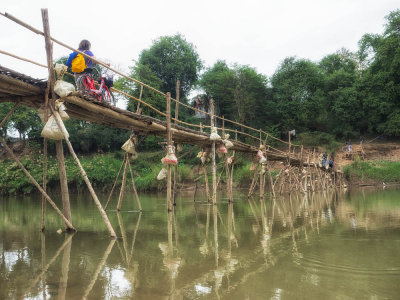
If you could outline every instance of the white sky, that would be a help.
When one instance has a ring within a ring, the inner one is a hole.
[[[400,2],[396,0],[250,0],[243,1],[230,0],[205,0],[201,1],[179,0],[145,0],[141,1],[103,0],[92,1],[58,0],[1,0],[0,11],[9,13],[42,31],[41,8],[49,8],[50,30],[53,37],[73,47],[77,47],[80,40],[85,38],[91,40],[92,50],[97,57],[110,61],[114,67],[126,72],[143,49],[149,48],[154,40],[163,35],[183,34],[189,42],[193,43],[206,66],[211,66],[219,59],[256,68],[258,72],[271,76],[285,57],[294,56],[318,61],[324,56],[335,52],[343,47],[354,51],[358,49],[357,43],[364,33],[382,33],[386,14],[400,7]],[[43,38],[0,15],[0,49],[41,63],[46,64],[46,55]],[[0,64],[12,69],[37,78],[47,78],[47,70],[0,54]],[[54,59],[70,53],[68,49],[55,45],[54,52]]]

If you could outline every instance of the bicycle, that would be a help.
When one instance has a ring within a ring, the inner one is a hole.
[[[78,77],[77,82],[77,86],[78,90],[82,91],[82,92],[94,97],[94,98],[100,102],[102,102],[115,105],[115,99],[113,93],[109,89],[113,86],[113,81],[112,77],[100,76],[98,83],[94,80],[93,71],[97,69],[90,68],[86,68],[83,73],[83,74]],[[96,85],[97,83],[99,87],[97,90]]]

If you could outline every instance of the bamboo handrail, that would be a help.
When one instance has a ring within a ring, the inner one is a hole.
[[[6,55],[10,56],[17,59],[24,61],[29,62],[36,65],[40,66],[47,69],[48,67],[46,65],[38,63],[38,62],[33,61],[29,59],[23,58],[16,55],[10,53],[3,50],[0,50],[0,53]]]
[[[94,62],[129,80],[134,82],[151,90],[157,93],[166,97],[166,94],[140,81],[128,76],[109,66],[101,61],[82,52],[52,37],[49,37],[52,41],[64,47],[80,54],[90,59]],[[6,12],[4,13],[0,12],[1,15],[32,31],[37,34],[43,35],[45,34],[41,31],[22,21],[17,18]],[[181,102],[178,102],[183,106],[195,111],[198,111],[205,114],[218,119],[222,120],[222,117],[217,116],[210,113],[199,110]],[[251,127],[228,119],[224,119],[225,121],[253,131],[260,132],[260,130]],[[261,132],[270,136],[274,139],[283,143],[288,144],[288,142],[284,141],[272,136],[265,131],[261,131]],[[139,102],[149,107],[150,107],[147,103],[143,102]],[[171,97],[171,100],[177,102],[177,100]],[[165,116],[165,114],[159,111],[157,112]],[[186,125],[192,126],[193,124],[186,123]],[[292,146],[300,146],[298,145],[292,144]],[[173,117],[172,120],[176,120]],[[138,101],[137,97],[135,100]],[[152,109],[156,110],[155,108]],[[179,120],[176,121],[179,122]]]

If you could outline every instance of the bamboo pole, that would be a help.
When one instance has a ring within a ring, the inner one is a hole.
[[[72,242],[72,238],[74,235],[75,234],[71,234],[67,236],[63,243],[46,265],[47,266],[42,267],[42,270],[40,274],[32,281],[30,285],[25,291],[22,295],[26,295],[38,282],[47,271],[49,268],[54,262],[58,257],[65,247]]]
[[[136,241],[137,231],[138,231],[141,218],[142,212],[140,212],[138,218],[135,228],[132,242],[131,247],[131,249],[128,261],[128,265],[130,265],[130,264],[133,254],[135,242]]]
[[[129,161],[128,160],[128,165],[131,177],[132,187],[135,194],[136,201],[140,212],[142,211],[142,208],[138,193],[135,185],[134,178],[131,166]]]
[[[176,93],[175,112],[175,117],[174,121],[176,125],[178,123],[179,109],[179,93],[180,81],[178,80],[176,84]],[[177,169],[177,165],[174,165],[174,169],[173,186],[173,205],[176,206],[176,202],[177,182],[177,174],[178,170]],[[175,149],[177,149],[177,145],[175,142]]]
[[[70,261],[70,257],[72,242],[72,240],[69,240],[69,242],[65,248],[64,251],[62,259],[61,268],[61,275],[59,284],[58,295],[58,299],[63,300],[61,299],[65,299],[67,289],[68,277]],[[69,239],[67,238],[69,237],[65,236],[65,240]]]
[[[167,117],[166,116],[167,122],[167,133],[166,131],[167,137],[167,152],[169,151],[168,147],[172,146],[171,125],[171,96],[169,92],[167,94],[167,113],[166,111]],[[168,212],[172,211],[171,194],[172,190],[171,175],[171,166],[172,165],[168,164],[167,171],[167,208]]]
[[[53,106],[56,99],[56,96],[54,92],[55,76],[53,65],[53,49],[50,36],[50,31],[48,13],[48,9],[41,9],[46,52],[49,76],[47,84],[46,92],[50,92],[52,96],[52,102],[49,104]],[[66,172],[62,144],[61,140],[56,142],[56,149],[59,172],[59,176],[61,191],[61,195],[64,214],[71,224],[72,220],[71,214],[69,196],[68,185]],[[45,106],[45,118],[47,118],[47,106]],[[46,169],[47,167],[47,161],[46,163]],[[66,230],[69,230],[68,226]]]
[[[59,176],[61,189],[61,194],[63,210],[65,216],[72,224],[72,218],[71,214],[69,197],[68,188],[67,178],[64,159],[62,140],[58,140],[60,141],[56,141],[56,149],[59,172]]]
[[[109,244],[105,251],[105,252],[98,265],[94,273],[91,281],[86,289],[83,297],[81,298],[86,300],[93,287],[100,273],[100,272],[103,268],[109,255],[110,254],[116,240],[117,239],[112,239]]]
[[[119,178],[122,168],[124,165],[126,161],[126,154],[124,157],[123,163],[121,165],[116,178],[113,185],[109,196],[105,205],[104,210],[106,210],[109,203],[114,190],[116,186],[116,184]]]
[[[117,207],[117,211],[120,211],[121,209],[122,204],[122,200],[124,196],[125,190],[126,185],[128,168],[128,164],[130,157],[128,153],[126,153],[126,157],[124,169],[122,183],[119,196]]]
[[[215,150],[216,145],[215,141],[212,141],[212,188],[213,186],[212,198],[213,204],[216,205],[217,182],[216,181],[216,148]],[[213,127],[215,126],[214,121],[214,101],[212,98],[210,101],[210,109],[211,113],[210,122],[210,126]]]
[[[45,267],[46,263],[46,254],[45,239],[45,235],[42,231],[41,236],[41,253],[42,271]],[[45,300],[47,299],[46,290],[46,275],[45,271],[42,275],[41,280],[42,278],[42,296],[43,300]]]
[[[207,202],[209,203],[211,198],[210,195],[209,183],[208,178],[206,160],[205,162],[202,166],[204,177],[206,189]],[[200,123],[200,132],[203,132],[203,126],[201,122]],[[202,149],[202,153],[204,151],[203,147]]]
[[[13,107],[7,114],[1,122],[0,125],[0,130],[4,125],[12,115],[18,107],[19,105],[18,101]]]
[[[15,161],[20,168],[30,180],[42,194],[51,205],[61,217],[63,220],[71,230],[76,230],[73,226],[69,221],[58,208],[56,205],[48,195],[42,188],[39,184],[31,175],[22,164],[5,142],[3,138],[0,135],[0,141],[3,145],[6,150]]]
[[[0,50],[0,53],[6,55],[10,56],[17,59],[27,62],[43,67],[47,69],[49,67],[45,65],[44,65],[28,59],[24,58],[18,56],[2,50]]]
[[[143,89],[143,85],[140,85],[141,88],[140,89],[139,100],[141,101],[138,101],[136,113],[139,114],[141,114],[140,104],[142,99]]]
[[[50,106],[50,108],[54,116],[58,126],[62,133],[72,156],[79,169],[82,176],[96,205],[102,217],[102,218],[106,225],[111,237],[116,237],[115,232],[96,194],[89,180],[87,175],[80,162],[69,140],[67,131],[64,126],[60,116],[58,112],[56,111]]]

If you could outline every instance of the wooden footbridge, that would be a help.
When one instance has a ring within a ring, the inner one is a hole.
[[[233,167],[232,158],[236,152],[252,153],[254,158],[259,149],[268,161],[283,161],[285,166],[275,180],[272,179],[268,163],[264,162],[255,168],[249,196],[253,193],[259,178],[260,197],[264,197],[267,175],[275,197],[274,187],[278,184],[280,192],[285,182],[289,183],[289,189],[297,189],[306,192],[321,188],[336,185],[336,180],[327,180],[315,162],[316,154],[305,153],[302,146],[293,144],[289,141],[282,141],[263,131],[214,114],[212,99],[209,112],[200,111],[208,116],[210,124],[190,124],[178,119],[179,105],[197,111],[199,110],[179,101],[179,82],[177,89],[177,99],[171,98],[170,94],[159,91],[110,67],[97,59],[90,57],[94,62],[135,83],[141,92],[138,98],[112,88],[113,93],[120,93],[131,101],[137,101],[137,108],[141,105],[153,111],[159,118],[152,117],[118,108],[114,106],[99,102],[78,92],[74,92],[65,97],[60,98],[54,93],[55,75],[52,54],[52,43],[56,43],[70,50],[87,55],[51,37],[50,33],[47,10],[42,9],[43,32],[6,13],[0,14],[35,33],[44,36],[47,58],[46,65],[0,50],[1,54],[7,55],[49,69],[49,79],[44,81],[35,79],[2,66],[0,66],[0,102],[14,102],[15,106],[0,124],[0,129],[12,114],[18,105],[23,105],[37,110],[41,108],[53,115],[68,147],[101,214],[111,236],[116,236],[105,211],[96,194],[69,141],[67,133],[55,104],[56,99],[63,101],[71,118],[128,130],[138,135],[153,135],[165,137],[168,146],[185,143],[199,146],[211,154],[212,184],[212,202],[216,204],[217,177],[216,172],[216,145],[222,144],[222,139],[211,140],[209,131],[213,128],[219,130],[223,138],[228,131],[233,137],[229,140],[233,145],[231,149],[233,156],[224,155],[228,198],[232,201],[232,179]],[[70,213],[68,187],[65,169],[62,140],[56,141],[56,146],[60,177],[61,190],[64,214],[60,211],[46,192],[47,146],[47,140],[44,138],[44,166],[42,186],[32,177],[7,145],[1,136],[0,141],[43,196],[42,230],[44,230],[44,204],[48,201],[65,222],[67,230],[74,230]],[[164,97],[167,105],[166,112],[162,112],[142,99],[142,93],[145,88]],[[168,211],[172,211],[172,170],[176,173],[177,167],[168,165],[167,178],[167,203]],[[117,210],[119,210],[126,185],[127,171],[130,166],[130,154],[127,153],[123,163],[125,167]],[[202,166],[206,183],[207,193],[209,195],[208,187],[207,164]],[[132,182],[139,208],[141,207],[132,176]],[[175,102],[175,116],[171,116],[171,102]],[[317,185],[314,178],[320,178]],[[221,124],[221,128],[217,128],[217,122]],[[251,145],[248,140],[254,141]]]

